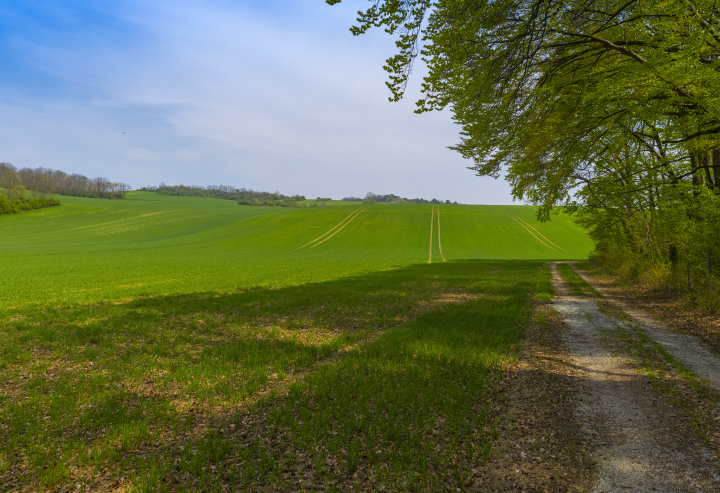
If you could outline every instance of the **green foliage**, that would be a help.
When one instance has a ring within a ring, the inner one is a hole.
[[[512,185],[514,196],[539,206],[539,217],[546,220],[557,205],[578,213],[597,241],[597,258],[617,272],[632,277],[651,277],[653,285],[678,285],[677,268],[669,258],[670,247],[675,248],[691,271],[695,294],[702,297],[716,281],[709,279],[708,262],[719,267],[717,214],[720,185],[720,28],[716,3],[709,0],[689,1],[586,2],[553,0],[547,2],[460,0],[377,0],[359,16],[353,35],[377,26],[397,36],[398,54],[388,59],[389,85],[395,101],[402,96],[416,56],[422,56],[429,69],[422,86],[425,97],[417,103],[419,112],[450,107],[461,130],[461,141],[453,148],[474,162],[473,169],[480,175],[497,177],[504,174]]]
[[[42,197],[26,198],[25,197],[12,200],[8,200],[5,196],[0,194],[0,215],[7,214],[13,214],[24,211],[37,209],[59,205],[60,201],[56,199]]]
[[[122,183],[114,183],[103,177],[99,177],[92,179],[80,174],[69,174],[62,171],[39,167],[34,169],[28,168],[18,169],[10,163],[0,163],[0,188],[6,189],[6,195],[10,201],[24,197],[26,189],[33,199],[51,194],[96,198],[115,199],[123,198],[130,189],[129,185]]]
[[[303,195],[288,196],[278,193],[263,192],[245,189],[246,188],[237,189],[231,186],[212,186],[204,187],[195,185],[187,186],[183,185],[171,186],[162,184],[158,187],[146,187],[141,190],[146,191],[152,191],[161,195],[188,197],[196,197],[215,198],[231,200],[236,200],[239,205],[260,206],[299,207],[306,207],[306,204],[300,204],[307,199]]]

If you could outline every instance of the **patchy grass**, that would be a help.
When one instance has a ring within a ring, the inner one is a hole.
[[[564,263],[558,263],[557,268],[566,283],[568,284],[575,294],[582,296],[600,296],[598,292],[577,274],[573,268]]]
[[[536,300],[540,302],[550,302],[554,297],[555,291],[552,285],[552,273],[548,265],[542,265],[538,274],[535,295]]]
[[[505,366],[515,358],[517,341],[530,317],[531,299],[549,300],[552,294],[546,260],[585,258],[591,246],[586,234],[563,215],[551,223],[534,224],[532,207],[442,205],[433,216],[431,205],[364,205],[355,217],[354,204],[290,210],[240,207],[230,201],[133,193],[120,202],[67,197],[62,206],[2,219],[0,313],[0,487],[12,490],[71,489],[200,490],[252,488],[307,489],[308,480],[345,490],[354,484],[412,490],[423,486],[464,488],[474,465],[486,459],[498,434],[495,422],[499,400],[494,390]],[[427,265],[431,216],[442,229],[442,250],[448,262]]]
[[[424,484],[462,488],[471,479],[473,466],[488,458],[497,435],[495,390],[504,366],[514,360],[518,335],[530,317],[530,294],[549,295],[539,262],[466,261],[416,266],[339,280],[274,289],[252,289],[235,292],[155,296],[90,305],[15,312],[0,329],[3,338],[0,394],[0,485],[15,490],[118,487],[157,491],[164,488],[200,491],[269,485],[282,489],[310,488],[308,481],[343,488],[354,484],[412,490]]]
[[[493,450],[493,460],[486,463],[479,469],[477,475],[481,480],[476,485],[476,491],[588,491],[595,482],[596,465],[590,451],[597,445],[596,440],[586,435],[576,413],[578,396],[584,384],[577,376],[573,359],[564,348],[561,334],[564,329],[560,315],[548,305],[536,303],[532,322],[527,326],[518,363],[509,370],[500,386],[504,397],[504,405],[500,421],[500,434]]]

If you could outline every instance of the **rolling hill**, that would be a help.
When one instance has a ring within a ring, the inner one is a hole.
[[[142,295],[213,291],[225,292],[251,286],[282,286],[337,278],[420,263],[478,259],[560,260],[586,258],[593,245],[582,230],[564,215],[555,216],[551,222],[539,223],[534,218],[534,208],[527,206],[505,206],[336,203],[325,207],[303,209],[238,207],[233,201],[164,196],[143,192],[133,192],[125,200],[113,201],[66,197],[60,207],[0,218],[0,268],[5,275],[0,287],[0,297],[7,306],[22,304],[75,304]]]

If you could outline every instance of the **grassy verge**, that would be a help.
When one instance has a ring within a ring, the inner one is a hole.
[[[586,282],[573,268],[568,265],[563,263],[557,264],[557,268],[564,280],[577,295],[584,296],[600,296],[595,289]]]
[[[538,262],[464,262],[416,266],[341,280],[276,289],[254,289],[229,293],[146,297],[109,303],[8,313],[0,329],[4,342],[0,358],[0,485],[11,490],[112,488],[122,485],[139,491],[232,489],[265,486],[293,490],[319,484],[340,490],[352,485],[412,490],[421,485],[462,488],[472,480],[472,466],[487,458],[497,434],[495,388],[505,366],[515,358],[515,343],[531,312],[529,293],[550,296]]]
[[[537,292],[531,323],[526,326],[517,362],[508,367],[498,387],[496,399],[504,405],[497,412],[498,438],[494,444],[490,460],[476,466],[473,486],[468,490],[506,492],[529,491],[588,491],[595,482],[595,463],[589,452],[597,444],[585,434],[576,414],[578,386],[583,384],[577,379],[574,362],[565,350],[562,338],[563,325],[560,315],[547,304],[536,300],[550,296],[550,290]],[[539,285],[550,286],[543,281],[552,277],[546,266],[538,277]]]
[[[535,299],[539,302],[545,303],[548,302],[554,298],[555,291],[552,285],[552,273],[550,269],[546,264],[539,269],[536,280]]]

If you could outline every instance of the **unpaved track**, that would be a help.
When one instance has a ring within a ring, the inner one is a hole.
[[[696,337],[674,331],[652,317],[647,313],[624,302],[620,299],[609,289],[603,286],[581,270],[575,269],[580,276],[608,301],[616,306],[633,319],[636,324],[640,325],[649,336],[663,346],[665,350],[680,361],[697,375],[705,380],[716,392],[720,392],[720,359],[704,347]]]
[[[627,325],[610,318],[600,311],[595,300],[572,295],[553,264],[552,268],[553,282],[557,295],[552,305],[562,316],[568,328],[563,334],[564,342],[573,359],[582,390],[577,411],[580,422],[584,423],[585,431],[598,445],[594,455],[598,462],[598,480],[593,492],[720,492],[720,478],[717,474],[717,462],[711,451],[702,447],[696,436],[684,427],[676,428],[671,425],[682,412],[675,409],[653,393],[646,377],[638,373],[632,361],[624,356],[614,354],[601,340],[604,331],[630,330]]]

